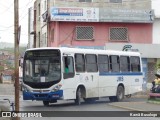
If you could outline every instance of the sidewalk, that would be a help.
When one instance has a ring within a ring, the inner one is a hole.
[[[14,85],[15,84],[0,84],[0,95],[14,95],[15,90]]]
[[[160,104],[158,104],[148,103],[147,100],[146,101],[138,102],[119,102],[109,103],[109,105],[121,108],[128,110],[135,111],[160,111]]]

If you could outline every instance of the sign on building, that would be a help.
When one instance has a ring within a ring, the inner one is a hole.
[[[76,8],[72,7],[52,7],[51,10],[51,21],[74,21],[89,22],[99,22],[99,9],[97,8],[86,8],[74,7]]]
[[[109,9],[100,8],[99,13],[100,11],[99,16],[100,14],[99,19],[102,22],[130,22],[134,23],[132,22],[139,23],[152,23],[154,19],[154,11],[152,10],[145,10],[129,9],[111,9],[107,8]]]

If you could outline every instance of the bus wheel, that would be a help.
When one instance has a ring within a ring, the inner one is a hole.
[[[49,106],[49,101],[43,101],[43,105],[45,106]]]
[[[81,103],[82,97],[81,93],[81,89],[79,88],[78,87],[76,94],[75,104],[80,105]]]
[[[124,98],[124,88],[122,86],[118,86],[117,91],[117,96],[116,94],[117,101],[122,101]]]

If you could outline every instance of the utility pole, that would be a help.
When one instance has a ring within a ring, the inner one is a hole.
[[[15,111],[18,112],[19,112],[19,35],[20,37],[19,33],[20,35],[19,30],[19,0],[14,0],[14,36],[15,34],[14,42],[14,46],[15,62]],[[20,118],[18,117],[16,117],[16,120],[20,120]]]

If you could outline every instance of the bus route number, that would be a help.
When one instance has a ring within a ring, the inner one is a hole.
[[[118,82],[124,81],[124,80],[123,76],[119,76],[117,79],[117,83]]]

